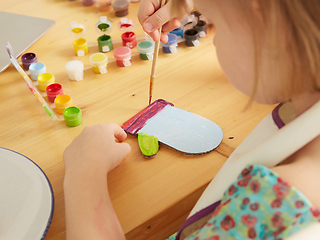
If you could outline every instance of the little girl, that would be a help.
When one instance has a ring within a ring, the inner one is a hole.
[[[320,184],[320,100],[320,0],[194,0],[195,9],[202,13],[215,27],[214,43],[220,64],[231,83],[254,101],[266,104],[280,103],[269,115],[265,117],[242,144],[235,150],[205,191],[178,233],[169,239],[320,239],[320,192],[318,188]],[[100,187],[107,188],[106,174],[121,162],[130,151],[130,147],[125,143],[115,143],[114,137],[123,142],[126,136],[119,126],[112,124],[103,124],[86,128],[65,151],[64,156],[66,171],[64,184],[65,188],[67,239],[124,239],[123,233],[113,210],[108,194],[99,192]],[[179,22],[174,16],[180,16],[193,8],[188,0],[171,0],[159,10],[160,0],[141,0],[138,16],[145,31],[156,40],[159,36],[164,43],[167,39],[164,33],[176,28]],[[164,24],[163,32],[159,33],[157,29]],[[80,205],[71,204],[77,199]]]

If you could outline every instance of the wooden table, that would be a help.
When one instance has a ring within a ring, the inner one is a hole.
[[[110,194],[117,214],[128,239],[164,239],[178,229],[209,182],[215,175],[227,158],[262,118],[270,111],[272,107],[253,104],[247,111],[248,98],[233,87],[227,80],[218,63],[212,41],[214,30],[210,29],[208,38],[202,38],[200,47],[186,47],[184,43],[179,43],[178,54],[165,54],[160,50],[154,88],[153,100],[161,98],[173,103],[177,107],[203,116],[217,123],[223,129],[224,137],[221,146],[215,151],[203,156],[185,156],[162,146],[156,158],[147,160],[141,155],[136,137],[129,137],[127,141],[132,147],[132,152],[119,167],[110,173],[109,178]],[[51,240],[65,240],[64,196],[63,191],[64,167],[62,154],[65,148],[72,140],[87,125],[106,122],[122,123],[147,106],[151,61],[141,60],[137,54],[132,59],[132,66],[125,68],[118,67],[115,62],[109,63],[109,73],[102,75],[93,73],[91,69],[85,70],[84,80],[78,82],[69,80],[63,66],[69,61],[75,59],[82,60],[88,67],[90,54],[98,51],[97,45],[90,47],[87,55],[78,58],[74,55],[72,43],[74,38],[69,35],[68,28],[73,20],[85,25],[87,29],[86,40],[94,45],[99,34],[95,32],[94,27],[100,16],[107,16],[115,24],[111,35],[114,40],[120,40],[121,33],[117,28],[118,19],[112,11],[99,13],[95,6],[85,7],[78,1],[54,0],[36,0],[30,1],[14,0],[1,2],[0,10],[15,13],[56,20],[56,25],[27,50],[37,54],[39,61],[45,64],[48,72],[53,73],[58,83],[62,84],[66,94],[71,96],[75,105],[83,111],[83,122],[80,126],[72,128],[66,126],[64,122],[52,121],[25,85],[24,81],[12,65],[4,72],[0,74],[0,107],[1,111],[0,126],[0,146],[11,149],[25,155],[37,163],[44,171],[52,184],[55,198],[55,206],[53,220],[46,239]],[[133,19],[136,24],[135,34],[139,37],[145,36],[136,18],[139,2],[130,5],[128,18]],[[108,52],[109,59],[113,59],[113,52]],[[122,45],[119,41],[113,47]]]

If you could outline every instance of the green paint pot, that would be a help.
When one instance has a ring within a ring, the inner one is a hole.
[[[138,43],[137,48],[140,54],[140,58],[144,60],[151,60],[153,59],[154,51],[154,42],[146,40]]]
[[[148,158],[152,158],[155,157],[158,152],[159,148],[158,138],[154,136],[142,133],[138,133],[138,141],[140,149],[143,155]]]
[[[104,35],[100,36],[97,40],[98,42],[99,51],[102,52],[108,52],[112,50],[113,48],[112,40],[110,35]]]
[[[76,107],[72,106],[73,107],[69,107],[64,110],[63,115],[67,126],[71,127],[75,127],[81,124],[82,122],[82,113],[80,109]]]

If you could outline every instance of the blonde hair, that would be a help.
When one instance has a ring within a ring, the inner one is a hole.
[[[265,43],[270,54],[270,61],[272,61],[272,55],[280,57],[283,73],[280,80],[282,85],[282,99],[285,100],[289,99],[293,96],[299,94],[303,91],[316,92],[320,92],[320,0],[235,0],[231,2],[251,28],[255,51],[255,81],[253,95],[255,93],[259,79],[262,73],[261,63],[263,62],[262,55],[263,50],[262,47],[261,38],[255,30],[257,27],[257,21],[253,21],[254,14],[253,7],[253,3],[258,6],[265,32]],[[181,6],[190,6],[189,0],[172,0],[172,11],[181,11]],[[279,63],[273,62],[274,65]],[[228,9],[223,10],[228,12]]]

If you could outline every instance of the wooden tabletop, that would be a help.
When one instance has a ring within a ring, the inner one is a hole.
[[[36,0],[30,1],[15,0],[0,2],[0,10],[25,15],[56,20],[56,24],[27,50],[37,54],[38,60],[46,65],[47,71],[53,73],[57,82],[63,86],[65,93],[71,96],[75,105],[83,111],[83,123],[77,127],[67,127],[63,121],[52,121],[28,89],[22,78],[12,65],[4,72],[0,74],[0,107],[1,111],[0,126],[0,147],[8,148],[27,156],[39,165],[48,177],[53,187],[55,202],[53,219],[46,240],[65,240],[64,196],[63,191],[64,165],[62,154],[67,145],[79,134],[86,125],[108,122],[114,122],[120,125],[147,106],[151,61],[141,60],[138,55],[133,56],[131,67],[118,67],[115,62],[110,62],[108,74],[95,74],[90,67],[84,73],[84,81],[70,81],[63,66],[70,60],[79,59],[88,67],[90,54],[97,52],[96,40],[99,36],[94,27],[100,16],[106,16],[114,23],[111,35],[115,42],[114,47],[121,46],[120,39],[121,32],[117,28],[117,24],[120,19],[111,12],[99,12],[95,6],[84,7],[80,1],[54,0]],[[230,84],[219,66],[212,40],[214,29],[210,29],[208,37],[200,39],[201,45],[197,47],[188,47],[183,43],[179,43],[178,52],[173,54],[164,54],[160,49],[153,92],[153,100],[161,98],[173,103],[176,107],[192,112],[212,120],[222,128],[224,134],[223,141],[218,149],[206,155],[190,157],[162,147],[154,159],[146,160],[139,151],[137,138],[129,136],[127,142],[132,146],[132,151],[122,164],[109,174],[109,188],[113,205],[128,239],[164,239],[179,229],[181,225],[206,186],[215,175],[227,158],[264,116],[271,111],[272,107],[253,104],[245,111],[249,99]],[[88,54],[82,57],[75,56],[72,44],[74,39],[68,32],[71,21],[77,21],[85,26],[87,30],[85,37],[91,46]],[[136,18],[139,3],[131,3],[128,17],[136,22],[135,34],[139,37],[145,36]],[[113,51],[106,54],[113,60]],[[138,52],[135,47],[132,52]]]

